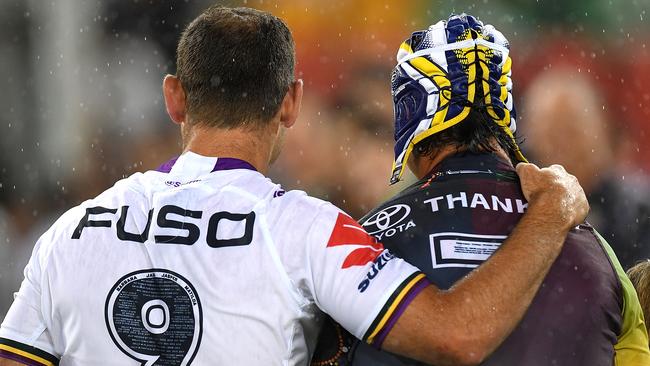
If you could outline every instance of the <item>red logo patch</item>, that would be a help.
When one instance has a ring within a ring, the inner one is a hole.
[[[331,247],[343,245],[364,246],[350,252],[343,263],[341,268],[347,268],[353,266],[363,266],[373,261],[383,252],[384,248],[382,244],[377,241],[377,239],[370,235],[353,219],[345,214],[339,213],[335,226],[328,242],[327,247]]]

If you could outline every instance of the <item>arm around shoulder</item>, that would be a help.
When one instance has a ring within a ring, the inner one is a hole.
[[[529,209],[505,243],[489,260],[449,290],[442,291],[432,286],[418,295],[409,306],[388,335],[383,345],[384,349],[437,365],[475,365],[480,363],[501,344],[522,318],[550,267],[559,253],[569,230],[584,220],[588,209],[586,198],[576,179],[557,166],[542,169],[532,166],[518,167],[524,193],[529,202]]]

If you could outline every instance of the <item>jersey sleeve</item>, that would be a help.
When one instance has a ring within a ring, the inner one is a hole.
[[[633,285],[620,264],[613,250],[602,236],[596,232],[597,235],[604,247],[617,274],[622,287],[623,304],[622,323],[622,328],[617,341],[614,347],[615,351],[615,366],[625,366],[650,365],[650,351],[648,347],[649,341],[643,311],[636,292]]]
[[[353,219],[333,206],[328,205],[316,218],[309,235],[308,262],[311,277],[310,286],[316,304],[349,331],[358,338],[378,348],[406,308],[419,293],[430,284],[423,274],[416,268],[403,260],[394,256],[370,235]]]
[[[55,348],[48,326],[47,314],[50,313],[49,302],[45,299],[49,298],[49,291],[47,277],[43,270],[43,264],[47,256],[41,244],[42,238],[36,245],[27,266],[24,271],[24,279],[19,290],[14,296],[14,300],[0,328],[0,357],[16,361],[28,365],[44,365],[49,366],[58,365],[59,359],[56,355]]]

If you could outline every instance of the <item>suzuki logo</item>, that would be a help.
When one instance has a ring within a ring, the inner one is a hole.
[[[409,216],[411,209],[408,205],[402,204],[395,204],[397,205],[390,206],[378,212],[370,217],[362,224],[369,234],[373,235],[389,229],[397,225],[403,221]]]

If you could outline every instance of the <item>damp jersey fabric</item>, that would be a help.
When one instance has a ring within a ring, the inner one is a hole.
[[[627,365],[650,365],[647,334],[643,321],[643,315],[636,293],[609,246],[591,226],[584,224],[571,231],[559,256],[551,268],[523,319],[507,339],[482,365],[486,366],[519,365],[585,365],[596,366]],[[364,228],[394,253],[412,263],[425,273],[430,281],[442,289],[447,289],[485,261],[504,241],[524,213],[527,205],[520,188],[518,179],[511,165],[493,154],[468,154],[447,158],[427,176],[377,207],[360,220]],[[373,365],[413,365],[418,363],[359,344],[352,355],[352,365],[360,366]],[[493,316],[510,316],[497,313]]]
[[[324,311],[358,337],[378,346],[413,298],[429,284],[416,268],[390,254],[354,220],[330,204],[297,191],[286,192],[242,160],[207,157],[188,152],[153,171],[134,174],[103,193],[66,212],[37,242],[20,288],[0,330],[0,356],[35,365],[308,365]]]

